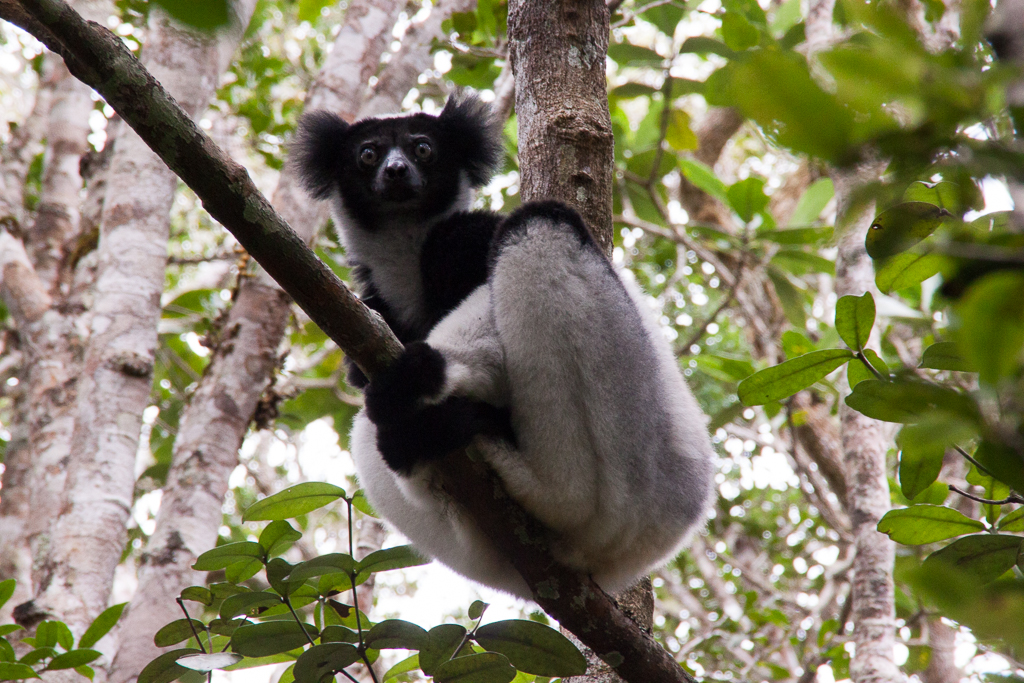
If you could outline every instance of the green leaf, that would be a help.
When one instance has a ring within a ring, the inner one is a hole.
[[[608,57],[621,66],[648,65],[661,65],[666,59],[654,50],[648,48],[627,43],[616,43],[609,46],[607,51]]]
[[[480,619],[489,606],[489,604],[479,600],[475,600],[471,605],[467,612],[470,619],[475,620]]]
[[[200,650],[192,648],[184,648],[161,654],[144,667],[137,679],[137,683],[170,683],[188,672],[188,669],[177,664],[177,659],[190,654],[201,654]]]
[[[397,619],[389,619],[380,622],[373,627],[366,636],[365,641],[366,645],[375,649],[398,649],[419,650],[427,644],[428,635],[426,630],[419,626],[410,622]]]
[[[0,626],[0,637],[3,637],[20,630],[25,630],[22,626],[15,624],[5,624]]]
[[[379,550],[371,553],[358,563],[358,583],[371,573],[428,564],[430,560],[417,553],[410,544]]]
[[[738,52],[746,50],[757,45],[760,39],[760,31],[740,13],[727,11],[723,17],[721,29],[725,44],[731,49]]]
[[[324,643],[330,642],[359,643],[359,636],[358,632],[344,626],[336,625],[329,625],[324,628],[321,633],[321,642]],[[382,649],[379,645],[374,649]]]
[[[481,626],[473,637],[484,648],[505,655],[516,669],[534,675],[556,677],[583,676],[586,672],[587,666],[586,659],[568,639],[556,630],[533,621],[523,620],[505,620]]]
[[[942,222],[952,216],[949,212],[935,205],[923,202],[905,202],[892,207],[878,215],[872,223],[865,239],[865,247],[870,257],[877,260],[889,258],[908,249],[932,234]]]
[[[941,254],[929,253],[904,252],[878,262],[875,279],[876,286],[884,293],[888,294],[892,291],[906,289],[922,282],[939,273],[947,262],[947,258]]]
[[[935,542],[984,530],[984,526],[980,521],[972,519],[951,508],[935,505],[914,505],[906,508],[891,510],[882,517],[877,527],[880,532],[888,535],[892,540],[905,545],[918,545]]]
[[[20,658],[20,662],[31,666],[51,657],[56,656],[57,653],[54,647],[43,647],[35,646],[35,648]],[[24,638],[21,642],[30,644],[28,638]]]
[[[740,400],[747,406],[761,405],[786,398],[812,385],[855,357],[853,353],[846,349],[828,349],[809,353],[756,373],[739,384],[738,393]]]
[[[609,99],[630,99],[641,96],[651,96],[659,90],[649,85],[633,82],[628,82],[612,89],[609,93]]]
[[[861,381],[846,399],[847,405],[869,417],[884,421],[902,423],[915,423],[923,420],[936,410],[969,423],[976,423],[979,418],[977,406],[970,397],[948,388],[916,381],[901,381],[885,382],[877,380]]]
[[[788,221],[788,226],[792,227],[811,224],[816,222],[827,205],[834,195],[834,186],[830,178],[822,178],[811,184],[800,197],[795,208]]]
[[[1018,532],[1024,532],[1024,506],[1015,510],[1001,519],[996,527],[1001,531]]]
[[[849,295],[843,296],[837,301],[835,319],[836,330],[842,340],[852,349],[856,351],[862,351],[867,344],[875,318],[875,304],[870,291],[859,297]]]
[[[227,652],[214,652],[216,653],[186,655],[178,659],[178,664],[188,669],[205,673],[213,670],[224,669],[239,663],[244,659],[241,655]]]
[[[770,264],[766,269],[767,274],[779,299],[787,319],[793,326],[799,329],[806,329],[807,318],[805,306],[807,297],[793,283],[789,276],[781,269]]]
[[[182,590],[180,597],[184,600],[196,602],[208,606],[212,605],[214,601],[213,595],[209,589],[199,586],[191,586]]]
[[[240,562],[248,562],[254,559],[259,560],[264,556],[264,550],[258,543],[245,541],[221,545],[201,554],[192,567],[195,571],[212,571],[224,569],[233,564]]]
[[[289,582],[304,581],[310,578],[335,573],[350,575],[357,573],[357,563],[350,555],[341,553],[333,553],[313,558],[296,566],[288,577]]]
[[[754,215],[764,210],[769,201],[763,190],[765,183],[763,179],[755,177],[749,177],[730,186],[727,191],[727,197],[730,205],[745,223],[752,220]]]
[[[97,616],[83,634],[78,644],[79,648],[90,648],[112,629],[119,619],[128,603],[122,603],[112,606],[106,609]]]
[[[673,109],[669,114],[668,124],[666,130],[665,140],[674,150],[681,151],[697,149],[699,143],[691,128],[691,120],[689,114],[680,109]]]
[[[924,442],[916,436],[920,425],[907,425],[902,429],[897,441],[900,446],[899,474],[901,490],[905,497],[912,499],[936,481],[941,470],[946,448],[944,444]]]
[[[833,229],[827,226],[818,227],[776,229],[768,229],[758,230],[757,239],[768,241],[778,244],[796,246],[821,244],[829,240],[833,234]]]
[[[228,25],[233,14],[228,0],[204,0],[200,3],[193,0],[153,0],[156,4],[160,6],[172,17],[182,23],[200,30],[210,32]]]
[[[259,501],[247,508],[243,516],[243,521],[256,521],[281,520],[302,515],[329,504],[340,498],[345,498],[346,494],[343,488],[321,482],[304,482],[290,487]]]
[[[189,621],[185,619],[180,619],[171,622],[165,625],[158,630],[154,637],[154,644],[158,647],[165,648],[183,642],[193,637],[193,632]],[[204,632],[206,628],[203,622],[193,619],[191,624],[199,634]]]
[[[60,621],[50,622],[53,626],[57,641],[61,648],[67,651],[72,649],[74,644],[74,637],[67,625]]]
[[[971,182],[961,184],[945,181],[932,184],[921,181],[915,181],[909,185],[903,196],[903,201],[908,202],[913,201],[924,202],[936,205],[955,214],[960,214],[969,209],[980,211],[984,208],[984,198],[978,186]]]
[[[981,583],[988,583],[1000,577],[1015,565],[1024,539],[1018,536],[997,534],[977,534],[960,539],[932,554],[925,560],[924,567],[934,564],[948,564],[971,575]]]
[[[444,662],[437,667],[434,674],[434,683],[508,683],[516,677],[516,671],[506,658],[499,654],[489,652],[469,655]]]
[[[52,670],[71,669],[88,664],[101,656],[100,652],[90,649],[75,649],[56,656],[46,665],[45,670]]]
[[[32,668],[22,663],[0,662],[0,680],[19,680],[31,678],[41,678]]]
[[[833,276],[835,269],[835,265],[833,261],[802,249],[782,248],[772,258],[770,262],[795,275],[804,275],[812,273],[825,273]]]
[[[0,582],[0,608],[10,599],[14,592],[16,587],[16,583],[15,579],[7,579]]]
[[[338,672],[359,660],[360,656],[357,647],[347,643],[327,643],[314,646],[303,652],[295,663],[294,674],[296,683],[319,683],[326,675]]]
[[[366,497],[364,489],[359,489],[353,494],[352,501],[352,505],[359,511],[368,516],[375,518],[379,518],[379,516],[374,510]]]
[[[725,185],[715,175],[713,170],[706,165],[693,159],[684,158],[679,160],[680,171],[693,185],[726,204],[729,202]]]
[[[382,683],[383,683],[402,674],[410,672],[420,668],[418,654],[413,654],[394,665],[382,676]]]
[[[680,49],[680,54],[692,53],[701,54],[715,54],[728,59],[735,57],[736,53],[725,44],[712,38],[700,36],[688,38],[684,41]]]
[[[923,351],[920,368],[969,372],[974,372],[977,370],[967,362],[960,353],[955,342],[936,342]]]
[[[279,596],[269,592],[247,592],[234,595],[225,599],[221,605],[219,614],[222,619],[233,619],[238,616],[243,615],[252,617],[258,615],[271,607],[281,605],[282,601]]]
[[[39,648],[51,648],[55,646],[57,641],[56,636],[55,621],[46,620],[38,624],[35,637],[34,647]]]
[[[862,381],[870,380],[876,377],[870,370],[865,362],[859,359],[852,360],[847,366],[847,376],[848,384],[851,389]]]
[[[1024,461],[1015,449],[989,439],[984,439],[978,446],[974,454],[975,459],[995,478],[1018,492],[1024,492]]]
[[[263,559],[248,559],[228,565],[225,569],[225,577],[228,582],[236,584],[243,583],[257,574],[263,567]]]
[[[236,629],[230,641],[232,651],[247,657],[262,657],[287,652],[309,643],[306,633],[312,639],[319,637],[319,631],[311,624],[300,625],[292,620],[283,620],[243,625]]]
[[[264,529],[259,538],[259,543],[264,549],[269,558],[283,553],[302,537],[301,533],[293,528],[286,520],[275,520]]]
[[[305,583],[302,581],[288,581],[287,578],[294,569],[295,565],[291,564],[279,557],[275,557],[267,563],[266,572],[267,579],[274,591],[283,596],[289,596]]]
[[[74,668],[75,671],[86,678],[91,681],[94,679],[95,672],[93,668],[86,665],[82,665]]]
[[[979,380],[990,385],[1012,375],[1020,365],[1021,353],[1024,341],[1024,272],[1010,271],[990,274],[975,282],[956,305],[956,312],[960,322],[957,332],[957,341],[965,359],[979,371]]]
[[[467,632],[466,628],[456,624],[442,624],[433,628],[428,631],[427,643],[421,650],[419,654],[419,661],[422,671],[429,676],[434,674],[437,668],[444,662],[450,659],[462,642]]]

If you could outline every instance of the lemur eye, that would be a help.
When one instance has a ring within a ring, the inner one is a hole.
[[[432,154],[432,147],[427,141],[420,141],[415,148],[415,153],[418,159],[424,161],[430,158]]]
[[[377,163],[378,159],[378,154],[375,148],[371,146],[365,146],[360,151],[359,158],[362,163],[366,165],[373,165]]]

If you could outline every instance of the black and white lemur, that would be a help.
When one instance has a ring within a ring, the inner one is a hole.
[[[366,407],[355,419],[349,446],[371,505],[423,552],[473,580],[529,599],[530,590],[515,570],[438,487],[431,463],[475,439],[512,497],[552,531],[554,556],[568,566],[588,572],[606,591],[617,593],[673,554],[705,515],[712,488],[712,452],[704,417],[685,384],[670,346],[635,287],[620,276],[575,211],[558,202],[529,202],[507,216],[487,211],[468,211],[472,192],[489,180],[502,154],[500,132],[484,103],[472,96],[449,99],[440,115],[421,113],[347,123],[325,111],[304,115],[291,155],[306,187],[316,198],[329,199],[364,302],[381,314],[406,347],[401,359],[369,383],[353,364],[349,381],[365,388]]]

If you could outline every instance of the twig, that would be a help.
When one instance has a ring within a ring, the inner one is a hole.
[[[192,620],[186,608],[183,603],[183,599],[179,597],[175,600],[185,615],[186,620],[200,649],[203,654],[207,654],[206,650],[195,628]]]
[[[972,494],[961,489],[955,485],[948,485],[949,490],[953,491],[965,497],[980,503],[988,505],[1001,505],[1013,503],[1019,503],[1024,504],[1024,497],[1014,493],[1001,500],[995,500],[983,498]]]
[[[954,445],[953,448],[963,456],[967,460],[975,466],[979,471],[992,478],[997,478],[979,462],[958,445]]]

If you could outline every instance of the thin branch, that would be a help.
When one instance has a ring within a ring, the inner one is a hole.
[[[1001,500],[986,499],[972,494],[959,488],[955,485],[948,485],[949,490],[953,491],[965,497],[980,503],[988,505],[1003,505],[1013,503],[1024,504],[1024,497],[1014,493]]]

